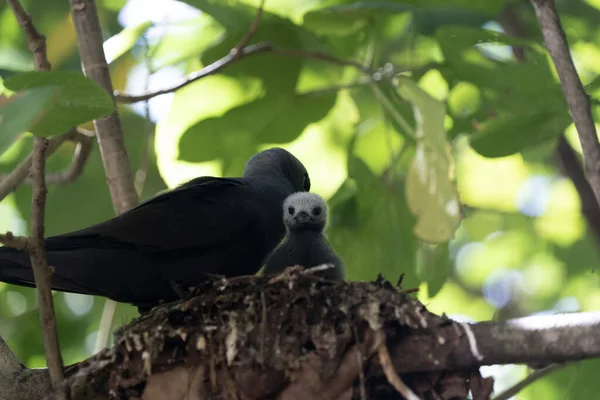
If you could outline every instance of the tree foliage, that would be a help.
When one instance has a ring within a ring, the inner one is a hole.
[[[580,210],[580,200],[571,182],[559,175],[553,152],[561,135],[581,153],[565,100],[529,3],[504,0],[471,1],[461,0],[313,1],[267,0],[255,34],[248,45],[268,41],[276,50],[239,58],[217,73],[198,80],[171,94],[135,106],[118,104],[132,166],[144,179],[142,199],[200,174],[239,175],[248,156],[275,144],[292,150],[308,167],[315,192],[327,197],[331,210],[327,236],[346,263],[350,280],[374,279],[380,272],[391,280],[404,272],[404,287],[421,286],[420,297],[432,311],[478,320],[501,319],[539,312],[590,310],[598,308],[600,292],[597,274],[598,244]],[[8,6],[0,3],[0,172],[8,173],[31,151],[33,135],[55,136],[78,124],[91,128],[91,120],[110,113],[115,106],[97,85],[82,75],[67,1],[22,1],[46,37],[53,72],[32,72],[32,56]],[[106,40],[105,48],[115,89],[130,94],[171,86],[174,76],[180,78],[225,57],[247,32],[255,18],[259,1],[157,1],[145,6],[143,1],[98,0]],[[98,150],[94,148],[81,177],[67,185],[49,186],[46,220],[47,236],[78,229],[114,215]],[[0,333],[28,366],[43,366],[43,348],[33,290],[0,284]],[[600,2],[576,0],[557,4],[579,71],[592,100],[598,93]],[[76,295],[55,295],[60,338],[66,363],[89,356],[103,302]],[[582,399],[599,390],[595,372],[599,362],[589,361],[554,374],[518,395],[524,399]],[[0,203],[0,230],[27,232],[32,188],[24,185]],[[74,144],[65,144],[48,159],[48,172],[59,171],[70,165]],[[489,370],[497,376],[497,390],[517,380],[525,372],[520,366]],[[122,325],[137,313],[130,307],[120,304],[114,326]]]

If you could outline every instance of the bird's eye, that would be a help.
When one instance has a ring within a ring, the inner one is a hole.
[[[292,215],[293,215],[295,211],[294,207],[290,206],[289,205],[288,210],[289,214]]]
[[[317,206],[318,207],[313,208],[313,214],[314,216],[318,216],[320,215],[322,211],[321,207]]]
[[[304,174],[303,187],[306,192],[310,191],[311,186],[310,179],[307,172]]]

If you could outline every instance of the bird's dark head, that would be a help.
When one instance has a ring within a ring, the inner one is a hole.
[[[292,184],[294,190],[299,192],[303,191],[307,192],[310,191],[310,179],[307,171],[303,164],[293,155],[284,149],[275,147],[268,149],[257,154],[250,158],[247,163],[242,176],[247,177],[275,176],[284,178]]]
[[[325,227],[327,219],[327,206],[323,198],[316,194],[304,192],[299,192],[291,195],[284,200],[283,213],[284,222],[288,230],[292,231],[311,230],[323,231]]]

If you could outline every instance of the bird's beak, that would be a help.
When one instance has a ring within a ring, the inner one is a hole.
[[[302,224],[310,222],[312,222],[312,217],[307,213],[303,211],[301,211],[294,217],[294,221],[297,223]]]

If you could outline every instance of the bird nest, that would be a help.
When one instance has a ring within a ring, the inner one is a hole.
[[[115,347],[95,357],[106,372],[105,389],[114,398],[122,399],[141,398],[148,400],[168,398],[205,399],[383,399],[421,398],[430,399],[466,399],[470,391],[475,399],[488,399],[492,383],[482,378],[477,370],[471,371],[416,370],[401,373],[410,363],[410,353],[394,351],[395,345],[413,334],[435,336],[436,329],[454,323],[450,320],[431,313],[409,293],[380,278],[373,282],[330,282],[295,268],[275,277],[240,277],[229,279],[216,278],[197,288],[189,298],[160,306],[117,331]]]

